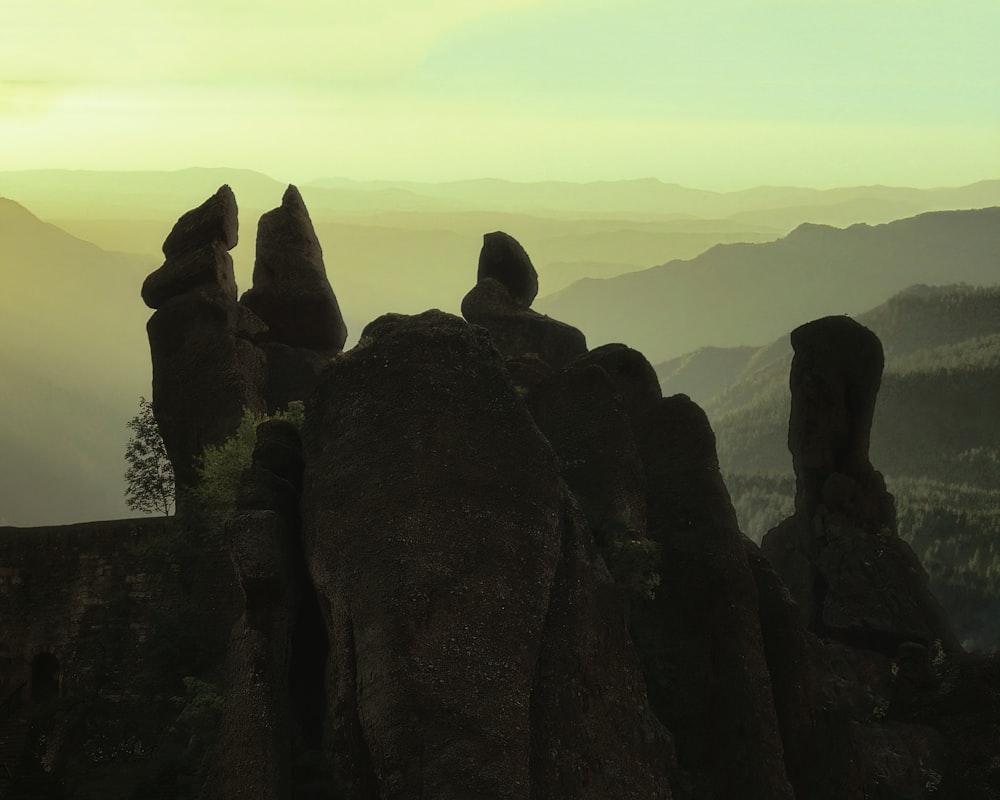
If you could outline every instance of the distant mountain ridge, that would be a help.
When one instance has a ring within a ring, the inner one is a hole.
[[[777,241],[757,244],[719,244],[691,260],[673,262],[604,280],[582,280],[535,303],[539,310],[582,328],[592,346],[613,341],[625,341],[648,354],[654,362],[668,360],[705,346],[728,347],[768,341],[813,318],[840,313],[860,314],[914,283],[937,284],[959,282],[988,286],[1000,277],[1000,208],[931,212],[881,225],[856,224],[844,229],[807,223]]]
[[[918,553],[949,613],[974,648],[1000,648],[1000,445],[1000,286],[920,286],[911,287],[856,318],[879,335],[887,358],[871,433],[872,464],[884,473],[890,493],[895,494],[900,533]],[[787,439],[790,404],[788,377],[792,351],[787,334],[761,348],[704,349],[658,366],[664,394],[691,393],[703,405],[715,431],[719,457],[743,530],[756,540],[790,513],[795,490]]]

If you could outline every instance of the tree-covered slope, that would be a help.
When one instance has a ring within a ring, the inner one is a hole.
[[[707,346],[728,347],[770,340],[813,318],[836,314],[858,315],[914,284],[969,283],[983,286],[997,281],[1000,258],[1000,207],[974,210],[927,213],[881,225],[857,224],[845,229],[804,223],[784,238],[768,243],[719,245],[688,261],[672,261],[657,267],[604,280],[583,280],[535,303],[541,311],[582,328],[591,346],[612,341],[625,341],[648,355],[655,363]]]
[[[970,645],[1000,647],[1000,594],[995,587],[1000,568],[1000,289],[952,285],[939,287],[915,286],[856,318],[878,334],[884,345],[886,363],[872,430],[871,455],[873,464],[885,474],[889,488],[896,496],[900,535],[909,540],[931,575],[935,588]],[[744,530],[756,540],[791,511],[795,488],[786,441],[790,401],[788,378],[792,352],[786,336],[746,357],[744,350],[732,350],[731,359],[743,365],[737,372],[721,370],[715,381],[726,386],[702,401],[716,433],[720,459]],[[660,367],[665,393],[685,391],[676,374]],[[728,367],[720,354],[714,354],[715,363]]]

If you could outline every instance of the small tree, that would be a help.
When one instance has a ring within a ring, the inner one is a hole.
[[[151,513],[170,514],[175,502],[175,481],[173,469],[165,449],[156,420],[153,415],[152,404],[140,396],[138,414],[125,424],[133,433],[128,442],[125,454],[127,469],[125,475],[126,486],[125,497],[130,509]]]

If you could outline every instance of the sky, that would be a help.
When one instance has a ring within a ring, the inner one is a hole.
[[[296,183],[322,177],[434,181],[489,177],[517,180],[609,180],[647,177],[723,191],[763,184],[826,187],[875,183],[916,186],[958,185],[1000,177],[1000,7],[996,0],[347,0],[9,0],[0,4],[0,170],[51,168],[88,169],[178,169],[194,166],[251,168]]]

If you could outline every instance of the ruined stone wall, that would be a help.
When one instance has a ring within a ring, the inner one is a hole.
[[[35,528],[0,527],[0,699],[5,699],[15,687],[26,681],[25,700],[42,687],[32,686],[32,662],[46,653],[56,658],[59,695],[68,696],[104,693],[130,693],[145,676],[156,670],[155,653],[170,643],[162,641],[167,626],[178,626],[197,596],[200,624],[206,636],[234,619],[234,581],[227,553],[221,542],[214,547],[203,541],[186,540],[171,518],[117,520]]]

